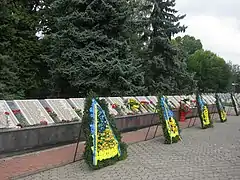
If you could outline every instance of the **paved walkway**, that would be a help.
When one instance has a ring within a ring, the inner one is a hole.
[[[224,124],[216,122],[214,128],[203,130],[198,127],[194,127],[184,130],[182,134],[183,138],[183,142],[170,145],[163,144],[163,139],[160,137],[151,140],[130,145],[128,149],[129,155],[128,159],[126,160],[100,170],[94,171],[89,170],[86,164],[82,161],[71,164],[58,168],[53,169],[23,178],[20,180],[77,180],[81,179],[86,180],[169,180],[205,180],[240,180],[240,117],[229,117],[229,121]]]

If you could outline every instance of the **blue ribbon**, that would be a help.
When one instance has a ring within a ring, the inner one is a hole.
[[[173,113],[172,110],[170,110],[167,100],[167,98],[163,97],[161,97],[160,102],[160,104],[163,110],[164,119],[167,120],[169,120],[169,118],[173,117]]]

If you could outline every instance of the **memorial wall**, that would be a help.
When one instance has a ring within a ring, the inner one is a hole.
[[[84,109],[84,98],[72,98],[68,99],[52,99],[30,100],[16,100],[10,101],[0,100],[0,153],[18,151],[46,146],[52,146],[75,142],[78,134]],[[130,131],[145,127],[148,127],[156,124],[159,122],[159,118],[156,113],[156,107],[158,100],[156,96],[138,96],[136,97],[103,97],[99,98],[107,101],[110,113],[111,114],[116,117],[116,122],[117,128],[121,131]],[[188,96],[167,96],[171,107],[172,107],[175,118],[179,121],[179,109],[181,100],[188,99],[186,103],[191,108],[191,112],[186,117],[192,117],[197,115],[196,102],[196,95],[190,95]],[[209,105],[210,112],[216,112],[215,99],[215,94],[203,94],[202,96],[204,101]],[[225,106],[231,106],[231,94],[219,94]],[[236,93],[237,100],[240,96]]]
[[[16,100],[10,101],[0,100],[0,129],[4,129],[24,127],[40,125],[46,125],[67,122],[74,122],[72,121],[80,122],[83,114],[84,108],[84,98],[72,98],[68,99],[63,99],[25,100]],[[155,108],[157,104],[157,96],[138,96],[136,97],[108,97],[104,98],[107,102],[109,106],[109,110],[111,115],[118,117],[139,114],[146,114],[155,112]],[[172,109],[178,109],[180,106],[180,101],[184,99],[190,100],[186,102],[191,108],[195,107],[194,101],[197,97],[193,94],[194,95],[182,96],[167,96]],[[215,104],[215,94],[203,94],[203,100],[209,105]],[[226,106],[231,104],[231,94],[219,94],[219,95]],[[240,94],[234,95],[238,98]]]

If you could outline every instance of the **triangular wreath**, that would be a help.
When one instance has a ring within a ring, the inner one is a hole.
[[[213,123],[210,117],[210,115],[209,110],[207,105],[203,100],[202,96],[198,93],[197,94],[196,98],[198,111],[201,123],[202,128],[205,129],[211,127],[213,127]]]
[[[170,144],[178,142],[181,138],[179,129],[179,125],[177,121],[174,118],[173,112],[171,109],[167,99],[165,96],[160,96],[159,99],[159,103],[161,110],[162,111],[159,111],[160,120],[162,120],[162,126],[166,144]]]
[[[226,122],[227,120],[227,114],[225,108],[225,106],[223,104],[221,99],[217,93],[215,95],[217,108],[221,123],[222,122]]]
[[[121,137],[120,133],[116,127],[114,120],[115,120],[109,113],[108,106],[105,100],[101,100],[97,99],[92,95],[86,99],[83,120],[84,133],[86,137],[86,141],[84,154],[84,158],[88,165],[93,169],[99,169],[106,166],[111,165],[120,160],[126,159],[127,155],[127,145],[121,141]]]

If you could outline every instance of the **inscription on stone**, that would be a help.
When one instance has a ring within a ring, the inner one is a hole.
[[[71,106],[66,100],[67,99],[45,99],[47,103],[48,103],[50,107],[57,115],[60,120],[67,120],[71,121],[76,119],[81,120],[81,119]]]
[[[30,125],[38,124],[42,121],[46,121],[50,124],[54,123],[54,122],[47,112],[38,100],[14,100],[14,102],[18,107],[21,111],[23,115]]]
[[[16,127],[17,124],[19,124],[19,122],[15,116],[14,115],[12,111],[5,100],[0,100],[0,128],[11,128]]]

